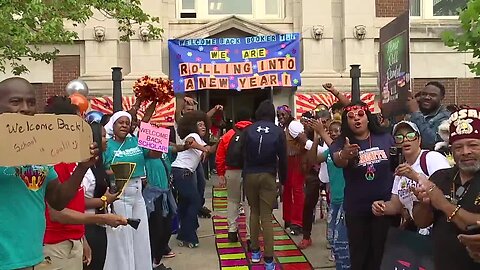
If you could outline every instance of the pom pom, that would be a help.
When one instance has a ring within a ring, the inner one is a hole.
[[[174,98],[174,94],[172,82],[170,80],[161,78],[152,78],[148,76],[144,76],[136,81],[133,90],[136,97],[141,99],[145,101],[156,101],[159,105],[164,104],[168,102]]]

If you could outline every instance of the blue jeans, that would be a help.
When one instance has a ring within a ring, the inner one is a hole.
[[[195,173],[193,173],[186,169],[172,168],[172,172],[174,179],[174,186],[178,193],[178,215],[180,223],[180,227],[177,235],[177,239],[188,243],[197,244],[199,241],[195,230],[198,228],[198,212],[201,207],[199,194],[197,188],[197,181]]]
[[[330,206],[330,210],[328,214],[327,221],[327,240],[330,244],[332,248],[334,254],[336,266],[336,270],[346,269],[350,269],[350,260],[348,240],[347,230],[346,225],[345,218],[345,214],[342,203],[334,203],[332,202]]]
[[[200,162],[197,168],[195,173],[197,181],[197,187],[200,198],[200,207],[203,207],[205,203],[205,196],[204,196],[206,184],[206,180],[204,171],[204,167],[202,162]]]

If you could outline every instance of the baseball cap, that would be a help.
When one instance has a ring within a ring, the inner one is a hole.
[[[394,135],[397,132],[399,128],[404,127],[408,127],[412,129],[419,134],[420,134],[420,131],[418,127],[415,123],[408,121],[402,121],[394,125],[394,126],[392,134]]]

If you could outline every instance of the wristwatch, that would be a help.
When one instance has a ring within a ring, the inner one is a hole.
[[[107,198],[105,195],[100,198],[101,200],[104,204],[105,205],[101,208],[100,209],[100,210],[104,210],[104,209],[106,210],[108,202],[107,203]]]

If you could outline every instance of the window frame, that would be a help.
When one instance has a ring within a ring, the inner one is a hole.
[[[195,9],[183,9],[182,4],[182,0],[176,0],[177,14],[177,19],[189,19],[180,17],[181,13],[196,13],[196,17],[195,19],[214,20],[220,19],[226,16],[234,15],[243,17],[249,19],[272,20],[285,19],[285,0],[276,0],[278,3],[278,10],[277,14],[266,14],[266,0],[252,0],[252,14],[208,14],[209,5],[208,4],[208,0],[195,0]],[[238,0],[241,1],[246,1],[244,0]]]
[[[421,2],[420,7],[420,15],[418,16],[409,16],[413,19],[429,19],[448,20],[454,20],[459,18],[459,16],[458,15],[446,16],[434,16],[433,11],[433,6],[434,0],[417,0]]]

